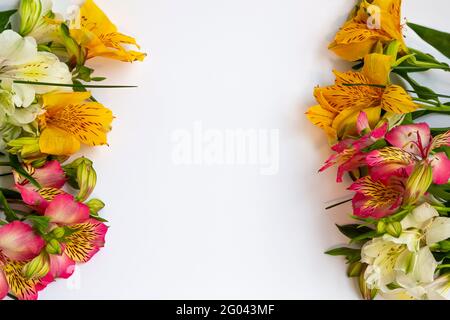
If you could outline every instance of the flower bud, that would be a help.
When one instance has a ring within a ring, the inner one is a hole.
[[[383,220],[379,220],[381,221],[378,221],[377,226],[377,233],[380,234],[384,234],[386,231],[386,227],[387,227],[385,222]]]
[[[41,0],[21,0],[19,9],[20,21],[20,26],[19,31],[20,35],[25,36],[32,32],[38,22],[41,15],[42,7]]]
[[[105,206],[104,202],[98,199],[92,199],[85,203],[88,207],[89,207],[91,215],[98,215],[98,212],[104,208]]]
[[[73,68],[77,65],[84,65],[86,59],[86,55],[85,51],[72,37],[69,29],[66,24],[62,23],[60,27],[60,31],[64,45],[66,49],[69,56],[69,63]]]
[[[7,151],[12,154],[19,155],[24,159],[31,158],[46,158],[40,151],[39,142],[39,138],[27,137],[22,137],[8,142],[7,147]]]
[[[81,202],[85,201],[89,197],[93,191],[96,185],[97,177],[95,170],[94,170],[92,161],[86,158],[82,157],[63,167],[69,179],[69,183],[73,187],[80,190],[77,196],[77,200]]]
[[[375,289],[370,289],[367,285],[365,278],[365,271],[367,267],[367,264],[363,264],[362,267],[358,280],[358,282],[361,294],[364,300],[373,300],[376,296],[379,290]]]
[[[62,227],[58,227],[56,228],[51,232],[52,236],[53,236],[58,239],[62,238],[65,234],[65,229]]]
[[[39,279],[45,276],[49,272],[50,268],[49,260],[48,255],[45,251],[42,251],[39,255],[25,265],[22,270],[24,276],[28,279]]]
[[[402,226],[400,222],[396,221],[396,222],[389,223],[386,228],[386,232],[390,235],[396,238],[400,237],[400,236],[402,233]]]
[[[406,183],[406,195],[404,200],[405,204],[413,204],[419,200],[427,191],[431,185],[433,177],[432,176],[432,170],[431,166],[426,163],[422,163],[415,167],[415,168],[408,179]]]
[[[46,252],[50,254],[53,254],[60,255],[62,252],[61,246],[59,242],[55,239],[52,239],[47,243],[46,248]]]
[[[363,264],[362,263],[358,261],[358,262],[351,263],[348,268],[347,272],[347,276],[350,277],[359,277],[361,273],[363,266]]]

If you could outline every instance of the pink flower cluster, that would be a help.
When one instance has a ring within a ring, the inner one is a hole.
[[[21,196],[23,201],[30,211],[23,215],[23,219],[15,220],[0,226],[0,300],[9,293],[19,299],[36,299],[39,291],[58,278],[69,278],[74,271],[75,264],[88,262],[104,245],[107,227],[88,205],[79,201],[72,195],[63,190],[68,178],[59,161],[48,161],[43,167],[37,169],[29,166],[23,168],[28,178],[14,170],[15,185]]]
[[[358,137],[345,139],[331,148],[336,152],[331,156],[320,170],[322,171],[337,163],[338,167],[337,182],[342,182],[345,173],[350,172],[358,177],[348,189],[355,192],[352,202],[355,215],[364,218],[372,218],[379,219],[397,212],[402,206],[412,205],[427,195],[427,191],[431,184],[441,185],[448,183],[450,176],[450,161],[441,148],[450,146],[450,131],[432,137],[428,124],[424,123],[399,125],[389,129],[387,122],[372,130],[369,125],[366,114],[361,112],[357,120]]]

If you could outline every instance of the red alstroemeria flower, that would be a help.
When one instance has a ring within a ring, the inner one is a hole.
[[[45,278],[45,282],[50,282],[57,278],[67,278],[73,273],[76,262],[83,263],[87,262],[104,246],[106,233],[108,228],[105,224],[97,220],[90,218],[90,212],[88,206],[82,203],[77,202],[72,195],[64,194],[55,197],[48,206],[44,214],[46,217],[50,218],[50,222],[54,228],[62,226],[65,230],[65,234],[60,240],[62,252],[62,255],[50,254],[50,272]]]
[[[376,179],[387,180],[391,175],[404,176],[408,176],[419,162],[425,162],[431,166],[433,170],[433,182],[436,184],[446,184],[450,178],[450,161],[444,152],[434,153],[434,150],[444,146],[450,146],[450,131],[432,138],[429,125],[425,123],[398,126],[387,133],[385,139],[393,146],[372,151],[366,158],[368,165],[371,166],[371,175]]]
[[[360,112],[357,121],[357,130],[360,137],[353,139],[349,138],[342,141],[332,147],[332,150],[337,153],[333,155],[325,162],[325,165],[318,172],[322,172],[332,166],[339,163],[336,182],[342,182],[345,172],[348,172],[358,168],[365,164],[366,154],[361,151],[370,146],[385,136],[388,128],[388,123],[385,123],[381,126],[372,130],[371,130],[366,112]]]
[[[352,201],[354,215],[365,218],[370,217],[377,219],[390,215],[397,211],[402,204],[405,193],[404,181],[398,177],[393,177],[386,182],[379,180],[375,180],[369,175],[358,180],[350,186],[349,190],[355,191],[356,193]]]
[[[45,287],[38,280],[30,280],[25,278],[22,272],[24,265],[30,260],[37,256],[45,245],[44,240],[33,232],[32,227],[20,221],[15,221],[0,227],[0,299],[2,299],[10,292],[19,299],[24,300],[32,300],[37,299],[38,291]]]
[[[30,165],[24,165],[24,170],[39,183],[41,187],[40,189],[36,187],[27,179],[14,171],[14,175],[16,187],[21,194],[24,202],[32,207],[40,213],[43,213],[53,198],[57,195],[65,193],[59,188],[62,188],[67,180],[63,169],[57,160],[47,162],[42,168],[35,168]]]

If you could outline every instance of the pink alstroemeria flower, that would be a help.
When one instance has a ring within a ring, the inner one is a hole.
[[[425,123],[398,126],[387,133],[385,139],[393,146],[372,151],[366,158],[367,163],[371,167],[371,175],[376,179],[387,180],[391,175],[404,176],[408,176],[419,162],[424,162],[431,165],[433,173],[433,182],[436,184],[446,184],[450,178],[450,161],[444,152],[434,153],[434,150],[444,146],[450,146],[450,131],[444,133],[432,138],[429,125]]]
[[[332,150],[336,152],[336,154],[332,155],[325,163],[323,167],[318,172],[322,172],[335,164],[339,164],[336,181],[339,183],[343,181],[343,177],[345,173],[356,169],[366,164],[365,163],[366,154],[362,150],[370,146],[385,136],[388,128],[388,123],[385,123],[381,126],[371,131],[367,115],[364,111],[359,113],[357,121],[357,130],[360,137],[353,139],[349,138],[342,141],[332,147]]]
[[[50,273],[42,280],[47,283],[57,278],[67,278],[72,275],[76,262],[83,263],[87,262],[105,245],[105,237],[108,227],[103,223],[90,217],[90,212],[88,206],[82,203],[77,202],[72,195],[64,194],[55,197],[48,206],[44,214],[46,217],[50,218],[50,222],[54,228],[59,227],[64,227],[65,234],[60,241],[62,251],[62,255],[50,254]]]
[[[45,287],[37,280],[31,280],[27,279],[23,276],[22,269],[27,262],[37,256],[45,245],[44,240],[33,232],[32,227],[20,221],[15,221],[0,227],[0,299],[2,299],[10,292],[19,299],[24,300],[33,300],[37,299],[38,291]]]
[[[352,200],[353,209],[354,215],[364,218],[371,217],[377,219],[390,215],[397,211],[402,204],[405,193],[404,181],[401,179],[393,176],[387,183],[380,180],[375,180],[369,175],[358,180],[350,186],[349,190],[355,191],[356,193]]]
[[[14,171],[14,175],[16,187],[21,194],[24,202],[32,207],[40,213],[43,213],[52,199],[57,195],[65,193],[59,188],[62,188],[67,180],[63,169],[57,160],[47,162],[42,168],[35,168],[30,165],[24,165],[24,170],[40,184],[41,188],[39,189],[35,186],[27,179]]]

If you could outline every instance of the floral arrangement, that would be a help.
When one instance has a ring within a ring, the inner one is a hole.
[[[327,254],[345,257],[348,264],[348,276],[357,278],[361,293],[364,299],[374,299],[378,294],[387,299],[443,299],[450,286],[450,207],[450,132],[448,128],[432,128],[422,117],[431,114],[450,114],[449,95],[438,93],[414,80],[414,74],[432,69],[450,71],[449,65],[421,51],[408,47],[403,36],[403,29],[408,27],[446,57],[450,59],[450,34],[411,23],[401,23],[401,0],[363,0],[358,2],[348,19],[337,33],[329,49],[343,59],[353,63],[353,70],[345,72],[334,71],[335,83],[329,86],[314,88],[314,94],[317,104],[309,109],[306,114],[309,120],[325,132],[334,153],[319,171],[337,165],[337,182],[342,183],[346,173],[354,181],[347,188],[353,192],[351,217],[356,221],[352,224],[338,226],[339,230],[351,240],[348,246],[331,249]]]
[[[88,199],[95,188],[97,177],[92,161],[84,157],[70,158],[80,150],[81,145],[91,146],[106,145],[113,118],[112,112],[93,97],[88,88],[109,88],[118,86],[89,85],[106,79],[92,75],[94,71],[86,65],[92,58],[101,57],[127,62],[142,61],[146,55],[131,48],[139,48],[133,38],[119,32],[116,27],[92,0],[87,0],[80,6],[72,6],[66,15],[53,13],[51,0],[21,0],[17,9],[0,13],[0,147],[4,161],[0,165],[5,169],[1,175],[4,186],[9,184],[10,188],[0,187],[0,300],[8,296],[14,299],[37,299],[39,291],[57,279],[70,277],[74,271],[75,264],[88,262],[104,245],[107,226],[98,213],[106,206],[100,199]]]

